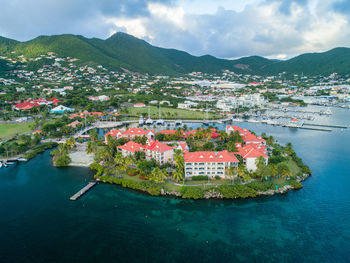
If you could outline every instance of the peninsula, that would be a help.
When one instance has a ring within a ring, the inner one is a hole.
[[[86,149],[88,153],[94,155],[94,161],[89,168],[96,170],[95,179],[105,183],[117,184],[124,187],[148,193],[155,196],[164,195],[195,199],[224,198],[230,199],[247,198],[284,193],[289,190],[302,188],[301,182],[311,174],[310,170],[295,153],[290,143],[284,146],[276,143],[273,137],[265,134],[258,136],[253,132],[235,125],[227,125],[225,130],[219,130],[213,127],[203,127],[189,130],[186,126],[172,130],[161,130],[157,132],[153,129],[141,128],[113,129],[106,133],[104,141],[99,141],[96,131],[91,129]]]

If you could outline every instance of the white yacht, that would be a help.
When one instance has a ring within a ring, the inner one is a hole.
[[[175,123],[175,125],[182,125],[182,120],[176,120]]]
[[[141,115],[139,121],[139,125],[144,125],[145,124],[144,119]]]
[[[152,125],[154,121],[150,118],[148,118],[145,123],[147,124],[145,125]]]
[[[156,122],[157,125],[164,125],[164,120],[162,119],[158,119]]]

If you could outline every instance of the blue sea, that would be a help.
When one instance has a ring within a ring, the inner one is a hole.
[[[55,168],[51,165],[49,153],[45,152],[27,163],[0,169],[0,262],[193,262],[350,262],[350,129],[335,129],[331,132],[292,129],[258,124],[238,124],[259,133],[265,132],[272,135],[281,143],[292,142],[297,153],[312,170],[312,176],[304,182],[304,189],[277,196],[235,201],[209,200],[194,201],[162,197],[153,197],[114,185],[98,184],[78,201],[70,201],[69,197],[86,185],[93,175],[87,168]],[[333,108],[333,115],[320,117],[314,122],[344,125],[350,124],[350,110]]]

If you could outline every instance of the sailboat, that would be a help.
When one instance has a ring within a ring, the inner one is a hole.
[[[206,118],[203,122],[204,125],[207,126],[209,125],[209,121],[208,118],[209,120],[208,113],[208,107],[206,103]]]
[[[144,123],[144,119],[141,114],[139,121],[139,125],[144,125],[145,121]]]
[[[164,121],[165,120],[161,119],[160,104],[159,105],[159,113],[158,120],[156,122],[157,125],[164,125]]]
[[[150,110],[150,105],[148,105],[148,118],[145,123],[147,124],[145,125],[152,125],[153,124],[153,120],[151,119]]]

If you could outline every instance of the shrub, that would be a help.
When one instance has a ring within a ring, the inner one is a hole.
[[[127,169],[127,174],[131,176],[136,176],[138,174],[138,170],[136,169],[131,168]]]
[[[294,180],[290,181],[289,183],[295,190],[303,188],[303,185],[300,183]]]
[[[139,178],[143,180],[148,180],[148,178],[147,177],[143,175],[139,175]]]
[[[182,186],[180,189],[180,193],[182,197],[182,198],[189,199],[202,199],[204,197],[204,193],[202,189],[199,187],[190,187]]]
[[[217,180],[220,180],[221,178],[221,177],[217,175],[218,176],[215,176],[216,181]]]
[[[247,185],[247,186],[257,191],[261,191],[262,192],[267,191],[272,189],[273,190],[275,188],[273,183],[271,182],[263,181],[265,182],[258,181],[254,181],[256,182],[252,182],[248,184]]]
[[[52,149],[53,147],[57,146],[57,143],[53,142],[46,142],[48,143],[44,143],[34,146],[31,151],[28,152],[23,155],[24,158],[28,159],[28,160],[33,158],[40,153],[41,153],[48,149]]]
[[[241,185],[239,184],[237,185],[222,185],[218,187],[219,192],[226,198],[234,199],[237,198],[243,198],[256,197],[257,195],[257,191],[245,185]]]
[[[193,176],[190,178],[194,181],[208,180],[208,176]]]
[[[89,165],[91,166],[89,166],[91,170],[96,170],[96,175],[95,173],[94,178],[96,178],[101,175],[102,175],[102,174],[104,170],[103,166],[95,162],[91,164]]]
[[[151,186],[147,188],[147,191],[150,195],[155,196],[159,196],[161,193],[161,187],[156,185],[152,186]]]

